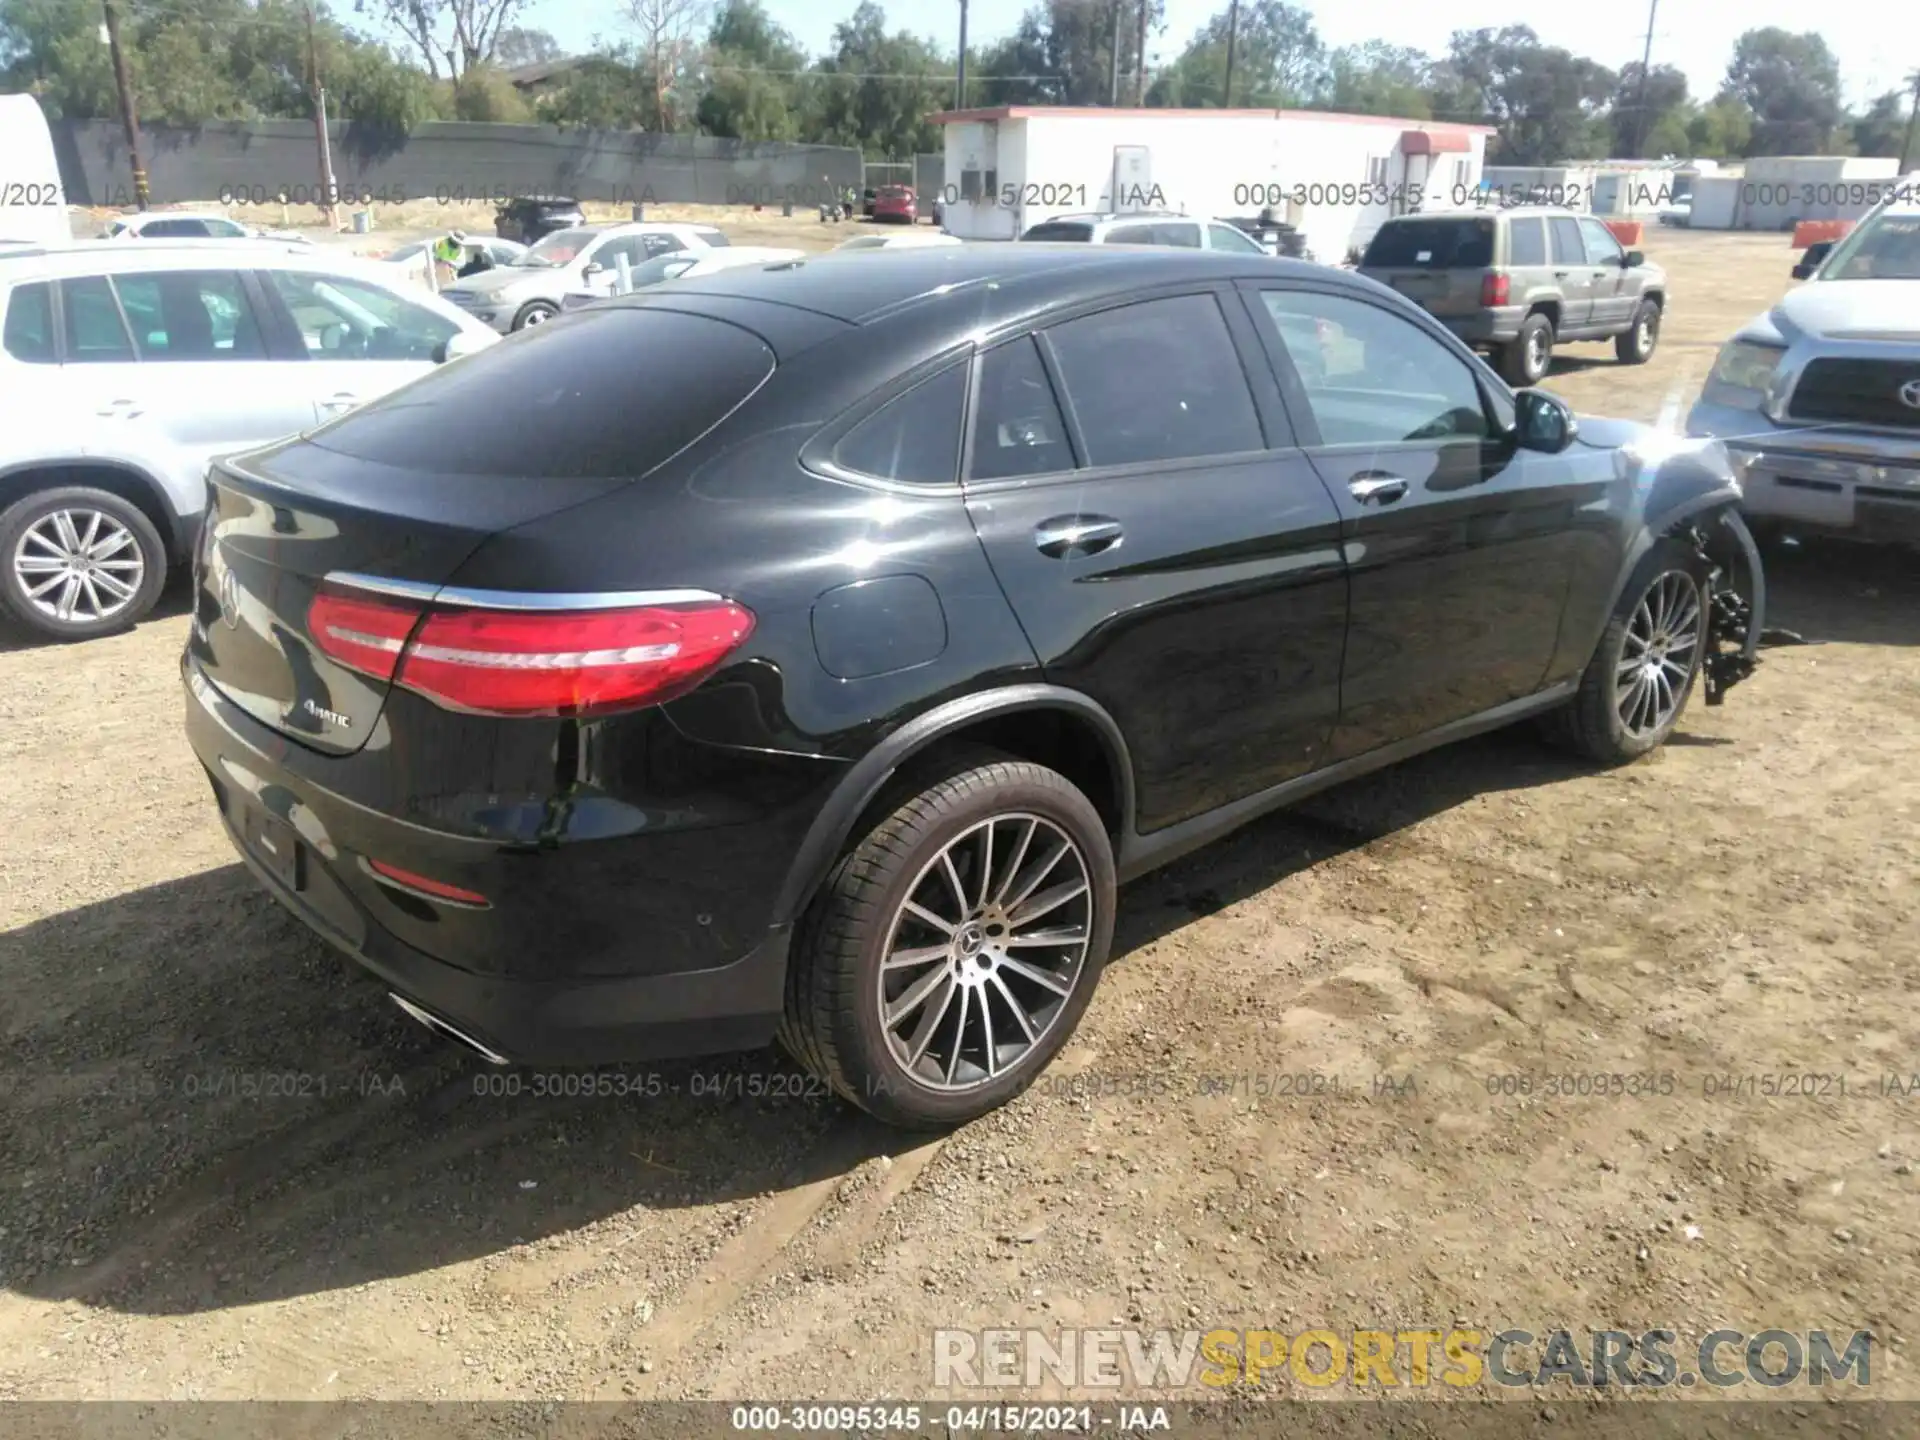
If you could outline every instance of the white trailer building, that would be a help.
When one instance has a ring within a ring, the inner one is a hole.
[[[1489,127],[1310,111],[1141,109],[1016,106],[943,112],[932,117],[945,125],[945,221],[947,230],[966,240],[1013,239],[1032,224],[1073,212],[1168,210],[1225,217],[1257,214],[1267,208],[1300,230],[1319,259],[1337,262],[1351,246],[1363,245],[1386,217],[1414,210],[1454,209],[1470,203],[1480,181]]]

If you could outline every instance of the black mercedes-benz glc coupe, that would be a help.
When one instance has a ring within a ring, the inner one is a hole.
[[[743,269],[583,311],[464,359],[306,435],[215,466],[184,665],[189,733],[241,855],[280,902],[376,976],[410,1015],[497,1062],[584,1065],[759,1046],[774,1038],[849,1099],[899,1124],[949,1124],[987,1111],[1028,1084],[1075,1029],[1107,957],[1119,883],[1308,792],[1459,737],[1534,715],[1590,758],[1623,762],[1663,742],[1701,679],[1711,700],[1752,666],[1762,580],[1723,452],[1619,422],[1580,420],[1550,395],[1512,391],[1434,320],[1371,280],[1263,255],[1007,244],[826,257]]]

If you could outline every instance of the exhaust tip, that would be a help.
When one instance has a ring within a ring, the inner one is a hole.
[[[507,1066],[510,1061],[461,1030],[394,992],[389,992],[389,997],[403,1012],[426,1028],[465,1047],[492,1065]]]

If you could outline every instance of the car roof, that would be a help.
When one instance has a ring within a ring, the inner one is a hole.
[[[18,282],[38,278],[198,267],[207,257],[218,257],[218,268],[276,269],[281,268],[317,269],[349,276],[359,275],[390,284],[392,277],[379,261],[302,242],[253,238],[235,239],[188,238],[155,240],[130,248],[97,241],[0,249],[0,281]]]
[[[864,324],[962,290],[976,291],[988,310],[1013,315],[1039,304],[1061,304],[1160,283],[1274,274],[1276,266],[1303,277],[1323,278],[1332,273],[1326,267],[1246,253],[1163,247],[1091,249],[1084,244],[1035,242],[1022,244],[884,247],[866,251],[827,251],[785,265],[736,267],[680,283],[678,295],[710,295],[767,302],[807,310],[849,323]],[[641,297],[617,297],[612,303],[628,303]]]

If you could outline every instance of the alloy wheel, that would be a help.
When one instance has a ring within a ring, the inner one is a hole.
[[[1635,342],[1636,352],[1644,358],[1652,352],[1655,341],[1655,320],[1650,316],[1644,316],[1636,323],[1635,334]]]
[[[21,534],[11,561],[21,593],[38,611],[64,624],[88,624],[112,618],[132,605],[145,577],[146,562],[134,533],[110,514],[87,508],[61,508],[38,519]]]
[[[919,871],[890,924],[877,982],[876,1001],[890,1056],[915,1083],[942,1092],[966,1092],[1002,1079],[1040,1045],[1059,1020],[1080,978],[1094,928],[1093,893],[1086,857],[1062,827],[1042,816],[1025,812],[999,815],[977,823],[943,846]]]
[[[1529,375],[1537,378],[1545,374],[1548,364],[1548,343],[1545,331],[1536,330],[1529,335],[1527,343],[1527,366]]]
[[[1629,621],[1614,675],[1615,709],[1628,735],[1643,737],[1669,724],[1679,711],[1698,656],[1703,614],[1698,587],[1690,574],[1671,569],[1656,577],[1642,596]]]

